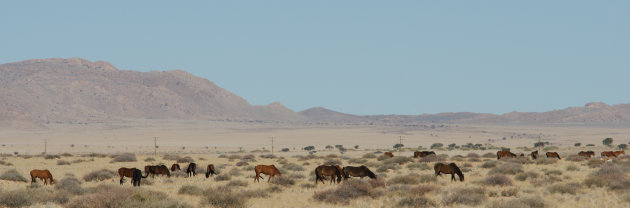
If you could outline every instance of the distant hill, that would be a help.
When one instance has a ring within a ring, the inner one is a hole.
[[[341,113],[319,107],[296,112],[276,102],[265,106],[253,106],[244,99],[218,86],[206,79],[200,78],[181,70],[141,72],[118,69],[109,63],[100,61],[93,62],[78,58],[53,58],[31,60],[0,65],[0,128],[22,129],[27,128],[42,128],[51,123],[68,123],[73,124],[115,122],[127,119],[168,119],[191,120],[242,120],[264,122],[365,124],[414,125],[439,122],[444,123],[621,123],[630,121],[630,104],[608,105],[601,103],[590,103],[582,107],[575,107],[539,113],[528,113],[514,112],[501,115],[472,113],[467,112],[414,115],[384,115],[362,116]]]

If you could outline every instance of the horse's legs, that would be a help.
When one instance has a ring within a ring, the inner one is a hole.
[[[451,176],[451,181],[455,181],[455,173],[451,173],[452,177]]]
[[[123,183],[123,177],[125,176],[121,176],[120,179],[120,185],[124,184]]]
[[[257,179],[259,183],[259,178],[258,180],[259,176],[259,174],[257,171],[254,179],[254,182],[257,182]]]
[[[271,174],[268,179],[268,183],[269,183],[271,179],[271,178],[275,175]]]
[[[36,183],[36,181],[35,177],[31,175],[31,183],[32,185],[35,181]]]

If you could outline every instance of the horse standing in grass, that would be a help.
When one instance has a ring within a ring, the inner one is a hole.
[[[214,165],[213,164],[209,164],[207,167],[206,172],[206,178],[208,178],[213,175],[216,174]]]
[[[143,176],[141,170],[134,168],[133,167],[132,181],[131,181],[133,186],[140,186],[142,177],[143,178],[147,178]]]
[[[181,170],[180,165],[176,163],[172,165],[170,170],[173,171],[177,171]]]
[[[155,177],[155,175],[168,175],[166,176],[170,177],[170,172],[168,168],[164,165],[160,165],[156,166],[145,166],[145,174],[148,176],[150,173],[152,177]],[[145,177],[146,179],[146,176]]]
[[[537,159],[538,155],[538,150],[531,152],[532,159],[535,160]]]
[[[394,157],[394,155],[390,152],[385,152],[384,155],[390,157]]]
[[[515,158],[516,156],[516,154],[514,154],[509,151],[505,151],[501,150],[503,151],[498,151],[497,154],[497,159],[500,159],[504,157],[508,157]]]
[[[460,181],[464,181],[464,176],[461,170],[457,167],[455,163],[446,164],[442,163],[436,163],[434,166],[435,173],[436,177],[440,175],[441,173],[450,174],[452,175],[451,180],[451,181],[455,181],[455,174],[457,174],[460,180]]]
[[[315,173],[316,178],[315,180],[315,184],[317,184],[318,180],[322,182],[323,185],[324,183],[324,176],[330,176],[331,178],[331,182],[332,184],[336,176],[338,184],[340,182],[342,177],[341,172],[338,168],[340,166],[335,166],[321,165],[317,167],[316,166]]]
[[[613,153],[615,152],[610,151],[604,151],[601,153],[601,157],[616,157],[618,156]]]
[[[268,183],[270,182],[271,178],[272,178],[276,175],[281,176],[281,174],[277,168],[273,165],[256,165],[254,171],[255,169],[256,176],[255,174],[254,182],[259,182],[259,178],[261,178],[263,177],[259,175],[262,174],[269,175]]]
[[[436,153],[432,151],[415,151],[414,154],[414,158],[423,157],[425,157],[431,155],[436,155]]]
[[[190,176],[188,177],[192,176],[196,176],[196,163],[190,163],[187,168],[186,171],[186,173]]]
[[[625,156],[625,151],[621,150],[623,151],[616,151],[612,153],[616,156],[614,157],[619,157],[619,155],[624,154]]]
[[[546,152],[546,157],[549,158],[556,158],[560,160],[561,159],[558,153],[556,152]]]
[[[595,153],[592,151],[580,151],[578,154],[579,156],[591,158],[592,157],[594,157]]]
[[[350,176],[355,177],[360,177],[361,179],[366,176],[372,179],[376,179],[376,175],[365,166],[363,165],[359,167],[347,166],[343,167],[342,171],[344,175],[344,180],[347,180]]]
[[[31,179],[31,184],[36,182],[37,177],[38,178],[44,182],[44,186],[48,184],[48,181],[50,181],[50,185],[54,185],[54,180],[50,171],[46,169],[47,170],[34,170],[30,171]]]

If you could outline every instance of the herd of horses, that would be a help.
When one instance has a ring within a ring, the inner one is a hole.
[[[356,167],[354,166],[346,166],[342,168],[338,165],[321,165],[315,168],[315,183],[323,182],[330,176],[330,183],[340,183],[342,179],[346,180],[350,177],[354,177],[376,179],[377,177],[369,168],[364,165]],[[140,186],[141,178],[154,177],[157,175],[162,175],[171,176],[171,171],[181,171],[180,165],[176,163],[172,165],[170,169],[165,165],[145,166],[144,168],[145,176],[140,169],[123,167],[118,169],[118,173],[120,177],[120,184],[124,184],[124,177],[131,178],[131,182],[133,186]],[[464,176],[462,172],[455,163],[446,164],[437,162],[434,166],[435,175],[439,177],[442,173],[447,174],[451,174],[451,181],[455,181],[455,175],[458,175],[460,181],[464,181]],[[255,174],[253,182],[259,182],[262,174],[269,176],[267,183],[275,176],[281,176],[280,171],[273,165],[258,165],[254,167]],[[44,182],[44,186],[48,184],[53,185],[54,183],[53,177],[49,170],[33,170],[30,172],[32,185],[38,178]],[[497,152],[497,159],[508,158],[524,157],[524,153],[515,154],[509,151],[502,150]],[[189,163],[186,169],[187,176],[192,177],[197,175],[196,171],[197,167],[197,163]],[[605,151],[601,153],[601,157],[618,157],[626,151]],[[416,151],[413,156],[414,158],[436,155],[434,151]],[[205,177],[208,178],[216,174],[215,168],[213,164],[209,164],[206,169]],[[577,155],[590,158],[595,156],[595,152],[591,151],[580,151]],[[546,158],[554,158],[561,159],[557,152],[545,152]],[[534,159],[538,159],[538,151],[534,151],[529,154]],[[389,157],[394,157],[393,153],[389,152],[383,154]]]
[[[525,156],[522,152],[518,155],[517,155],[509,151],[502,150],[497,152],[497,159],[506,158],[510,158],[523,157]],[[620,156],[618,155],[624,154],[625,156],[625,151],[621,150],[623,151],[604,151],[601,153],[601,157],[609,157],[607,158],[614,157],[616,158]],[[578,151],[578,156],[586,157],[590,158],[595,156],[595,152],[591,151],[580,151],[579,153]],[[546,152],[545,155],[548,158],[554,158],[561,159],[558,153],[556,152]],[[538,150],[531,152],[530,155],[534,160],[538,158]]]

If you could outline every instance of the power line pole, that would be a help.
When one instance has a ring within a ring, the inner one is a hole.
[[[154,155],[157,155],[157,138],[159,137],[153,137],[154,139]]]
[[[272,136],[271,139],[272,144],[271,147],[271,153],[273,156],[274,152],[274,136]]]

